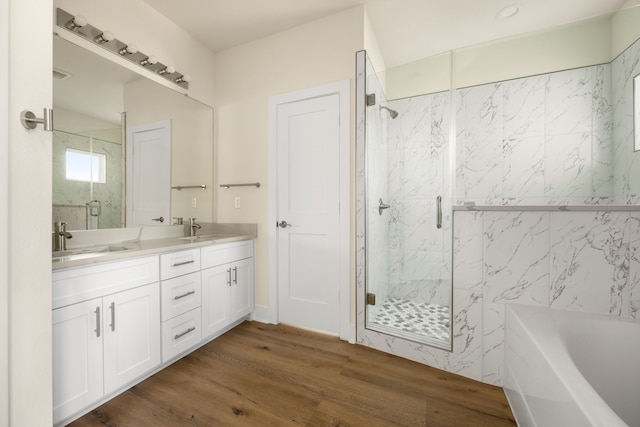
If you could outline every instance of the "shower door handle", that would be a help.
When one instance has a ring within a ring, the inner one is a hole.
[[[383,201],[380,197],[379,202],[378,208],[379,212],[380,217],[381,216],[383,212],[383,210],[391,208],[390,207],[390,205],[388,204],[383,203]]]
[[[436,227],[439,229],[443,228],[442,227],[442,198],[441,196],[437,196],[437,210]]]

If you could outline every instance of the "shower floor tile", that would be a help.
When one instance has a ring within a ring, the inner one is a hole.
[[[396,329],[409,333],[425,336],[444,341],[449,340],[450,320],[449,307],[436,304],[422,303],[409,300],[389,298],[384,303],[378,310],[377,314],[373,322],[379,325]]]

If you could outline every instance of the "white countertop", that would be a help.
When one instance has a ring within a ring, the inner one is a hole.
[[[52,270],[83,266],[123,259],[159,254],[208,246],[214,244],[227,243],[255,239],[258,234],[242,230],[245,232],[212,233],[208,232],[191,237],[181,237],[183,236],[106,243],[69,249],[60,256],[52,257]]]

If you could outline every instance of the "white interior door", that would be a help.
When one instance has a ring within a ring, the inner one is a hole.
[[[129,127],[128,153],[127,208],[127,226],[165,225],[170,224],[171,190],[171,125],[170,120]]]
[[[279,302],[279,320],[285,323],[338,335],[339,331],[340,259],[339,221],[340,183],[339,175],[340,139],[340,94],[332,94],[276,105],[277,183],[277,220],[279,224],[277,235],[277,275]]]

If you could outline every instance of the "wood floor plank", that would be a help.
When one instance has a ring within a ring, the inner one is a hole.
[[[245,322],[71,424],[75,427],[102,426],[326,426],[497,426],[516,426],[502,389],[361,346],[348,344],[336,338],[283,325],[267,325],[255,322]]]
[[[247,369],[251,369],[253,374],[268,377],[275,381],[280,381],[309,391],[334,402],[348,402],[353,406],[366,409],[370,413],[381,419],[388,419],[411,426],[424,419],[424,401],[420,396],[405,394],[399,398],[397,393],[390,392],[385,385],[377,386],[357,380],[350,380],[340,375],[343,365],[349,360],[340,358],[340,362],[327,356],[328,352],[315,352],[306,346],[298,346],[293,358],[290,346],[282,346],[265,338],[264,342],[269,342],[270,348],[268,356],[261,357],[255,352],[247,352],[245,346],[237,346],[228,341],[219,347],[216,356],[231,360]],[[237,339],[244,344],[254,343],[254,338],[242,336]],[[393,415],[394,411],[401,415]]]

